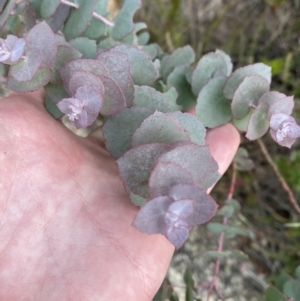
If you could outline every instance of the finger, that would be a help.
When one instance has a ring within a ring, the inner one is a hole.
[[[32,92],[20,93],[12,91],[9,96],[11,98],[26,99],[26,101],[29,101],[37,103],[40,105],[44,105],[44,101],[45,93],[44,89],[40,89]]]
[[[218,163],[219,167],[219,172],[222,176],[228,168],[232,161],[235,155],[240,143],[240,136],[238,132],[234,126],[230,124],[227,124],[209,131],[208,132],[206,138],[206,142],[210,149],[211,153],[214,158]],[[213,186],[208,189],[208,194],[212,190]]]

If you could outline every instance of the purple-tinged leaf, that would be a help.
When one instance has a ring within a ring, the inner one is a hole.
[[[151,174],[149,181],[149,187],[150,195],[152,198],[164,195],[168,195],[169,192],[172,187],[178,184],[188,184],[193,185],[195,184],[192,175],[188,170],[181,166],[175,163],[158,162],[155,166]]]
[[[56,55],[57,48],[54,34],[48,24],[47,25],[44,21],[36,25],[31,29],[26,37],[28,50],[29,49],[34,48],[34,49],[38,49],[42,54],[42,58],[41,67],[52,67],[53,62]]]
[[[291,115],[294,105],[294,101],[293,96],[289,97],[288,97],[284,94],[278,92],[272,91],[264,94],[259,100],[259,104],[262,103],[266,103],[269,105],[268,118],[269,120],[273,114],[282,113],[287,115]]]
[[[197,118],[202,122],[205,127],[213,128],[224,124],[230,121],[232,117],[230,105],[230,101],[225,98],[222,91],[224,85],[226,81],[226,77],[216,77],[218,78],[213,78],[203,87],[198,96],[197,100],[197,104],[195,110]]]
[[[184,66],[192,64],[195,60],[195,55],[194,50],[190,47],[192,46],[184,46],[184,47],[176,49],[171,55],[164,66],[162,70],[161,70],[163,78],[166,81],[168,77],[176,67],[180,66]]]
[[[268,103],[260,103],[254,111],[249,120],[246,137],[250,140],[254,140],[259,138],[261,137],[268,131],[269,127],[269,121],[267,117],[267,112],[268,114],[269,107]]]
[[[167,211],[166,216],[165,218],[168,224],[176,221],[179,219],[185,219],[187,218],[193,213],[194,209],[194,201],[189,199],[182,199],[171,203]]]
[[[8,60],[11,54],[5,42],[6,41],[0,38],[0,62],[4,62]]]
[[[150,174],[156,163],[158,158],[164,153],[171,149],[169,145],[163,144],[156,143],[152,144],[143,145],[128,151],[120,158],[117,161],[122,179],[127,190],[132,192],[144,198],[148,198],[148,182]]]
[[[266,79],[270,84],[271,82],[271,68],[268,66],[262,63],[257,63],[255,64],[246,66],[238,69],[233,72],[233,73],[228,79],[225,85],[223,90],[224,96],[228,99],[232,99],[236,90],[244,79],[245,77],[255,75],[259,75]]]
[[[166,236],[169,241],[176,247],[176,249],[180,248],[187,239],[188,237],[189,232],[189,228],[186,222],[185,222],[181,220],[167,227]]]
[[[175,112],[169,113],[166,115],[171,116],[179,121],[181,126],[188,132],[191,140],[193,142],[200,145],[204,145],[205,144],[205,140],[206,130],[202,123],[194,116],[191,114],[187,113],[183,113],[178,111],[179,112]]]
[[[82,54],[72,47],[68,45],[58,45],[57,49],[57,53],[53,63],[52,70],[52,76],[51,83],[58,84],[62,84],[62,79],[60,73],[62,67],[67,63],[74,60],[81,58]]]
[[[78,60],[73,60],[65,65],[61,70],[60,73],[62,79],[66,88],[68,89],[69,81],[70,83],[71,78],[76,71],[85,71],[85,72],[94,74],[95,76],[102,75],[108,75],[108,73],[106,69],[103,64],[99,61],[90,59],[80,59]]]
[[[115,81],[109,77],[105,76],[98,76],[103,84],[105,89],[104,99],[104,103],[103,106],[101,110],[101,114],[107,116],[113,115],[119,112],[126,107],[126,102],[125,97],[122,91]]]
[[[167,143],[167,144],[180,141],[191,141],[188,133],[180,124],[176,119],[166,115],[160,112],[156,111],[154,114],[145,119],[139,128],[135,132],[132,137],[131,146],[136,147],[144,144],[153,143]]]
[[[80,100],[83,101],[84,105],[84,109],[90,114],[96,114],[98,115],[103,104],[103,93],[99,93],[99,90],[95,90],[87,86],[82,86],[84,87],[79,87],[76,92],[75,97]]]
[[[134,97],[134,87],[133,82],[131,78],[130,71],[130,66],[128,56],[126,53],[119,51],[111,49],[111,50],[100,53],[97,58],[106,68],[110,77],[115,80],[123,92],[126,98],[127,106],[132,106]]]
[[[38,49],[36,49],[32,48],[27,50],[25,58],[20,59],[17,63],[11,66],[10,71],[10,75],[16,79],[17,80],[23,82],[32,80],[32,79],[40,67],[41,65],[42,59],[42,55]]]
[[[115,25],[111,29],[111,35],[114,40],[121,40],[127,36],[132,32],[134,31],[135,27],[135,26],[132,19],[134,14],[141,6],[141,0],[125,0],[121,9],[119,13],[114,19],[113,21]]]
[[[92,19],[92,15],[94,11],[96,0],[76,0],[77,4],[79,5],[79,9],[74,9],[72,10],[68,19],[64,26],[63,32],[67,40],[73,39],[79,37],[77,36],[81,36],[88,27]]]
[[[244,78],[244,79],[235,91],[231,105],[233,117],[237,119],[241,119],[245,117],[250,111],[252,107],[257,105],[262,95],[269,91],[270,87],[270,82],[263,77],[259,75],[251,75],[253,76],[248,76]]]
[[[192,75],[191,82],[192,89],[193,93],[197,96],[201,90],[207,83],[212,77],[218,76],[222,76],[226,77],[228,73],[227,64],[224,58],[221,54],[211,52],[203,56],[199,61]]]
[[[168,152],[164,154],[159,158],[158,162],[163,162],[167,163],[169,162],[177,164],[188,170],[192,175],[195,183],[199,188],[203,189],[207,189],[213,185],[219,178],[220,176],[218,172],[218,164],[211,155],[210,151],[208,146],[200,146],[194,143],[188,142],[183,145],[179,146]]]
[[[74,125],[77,129],[81,128],[85,128],[93,123],[96,119],[98,115],[102,105],[103,101],[103,94],[101,95],[98,90],[95,90],[87,86],[83,86],[78,88],[74,98],[69,98],[61,100],[57,105],[58,108],[69,117],[69,119]]]
[[[136,216],[133,225],[143,233],[152,234],[164,234],[166,230],[165,214],[172,203],[173,199],[167,196],[161,196],[147,202],[140,210]]]
[[[189,215],[186,219],[188,226],[191,227],[196,225],[205,223],[212,218],[215,214],[218,206],[212,198],[204,191],[195,186],[183,184],[179,184],[171,188],[169,195],[171,197],[176,201],[187,200],[193,200],[193,213]]]
[[[77,129],[87,127],[88,121],[87,112],[83,109],[84,105],[84,103],[80,100],[76,98],[68,98],[60,101],[57,105],[57,106],[61,112],[65,113],[68,117],[69,119]]]
[[[129,59],[131,76],[133,81],[136,85],[146,85],[151,86],[153,82],[157,79],[158,73],[156,69],[149,56],[143,51],[136,47],[124,44],[120,44],[113,47],[112,49],[123,52],[127,54]]]
[[[40,13],[42,18],[45,19],[53,15],[55,15],[54,14],[58,8],[58,7],[61,2],[61,0],[50,0],[52,1],[46,0],[41,0]]]
[[[84,86],[88,86],[95,90],[98,90],[101,94],[104,92],[104,88],[101,79],[97,76],[91,73],[83,71],[78,71],[74,72],[69,83],[69,87],[65,86],[65,87],[67,91],[71,95],[75,95],[76,92],[78,88]]]
[[[168,100],[163,93],[162,93],[151,87],[147,86],[138,86],[134,86],[135,91],[134,96],[134,106],[147,107],[154,110],[157,110],[164,113],[172,111]]]
[[[37,72],[31,81],[22,82],[18,81],[11,76],[8,78],[7,87],[12,90],[18,92],[29,92],[37,90],[43,87],[50,81],[51,77],[51,72],[50,68],[42,68],[37,71]]]
[[[106,148],[111,154],[114,158],[118,158],[121,156],[129,149],[132,135],[135,131],[147,117],[148,117],[155,112],[151,109],[139,107],[134,107],[130,108],[126,108],[109,118],[105,123],[103,127],[103,132],[106,143]]]
[[[66,5],[62,4],[60,4],[52,17],[46,20],[47,23],[55,33],[59,31],[61,29],[68,17],[70,12],[70,7]]]
[[[277,114],[272,115],[270,121],[270,132],[271,136],[275,142],[277,142],[279,145],[284,146],[290,148],[295,141],[296,139],[300,137],[300,127],[296,122],[294,118],[285,114],[281,113],[277,113]]]
[[[16,62],[20,59],[24,52],[26,44],[26,40],[22,38],[18,38],[13,42],[11,46],[8,44],[9,38],[12,35],[8,35],[7,39],[7,43],[9,46],[11,54],[10,59],[11,62]]]

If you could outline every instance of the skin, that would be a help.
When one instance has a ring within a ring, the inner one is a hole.
[[[115,162],[104,148],[103,143],[95,134],[88,138],[81,138],[76,136],[48,114],[44,108],[41,92],[24,94],[14,94],[0,101],[0,270],[0,300],[7,301],[58,301],[80,301],[105,301],[109,300],[150,301],[155,294],[164,278],[175,248],[161,235],[147,235],[141,233],[131,225],[138,209],[132,205],[125,191]],[[236,130],[229,124],[208,132],[207,140],[213,155],[219,164],[221,174],[227,169],[235,153],[239,143],[239,136]]]

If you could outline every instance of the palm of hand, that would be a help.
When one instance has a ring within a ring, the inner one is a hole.
[[[41,102],[38,95],[28,96],[12,96],[8,101],[0,100],[0,162],[1,166],[0,179],[1,194],[0,203],[0,300],[54,300],[131,300],[150,301],[162,281],[168,267],[173,251],[173,246],[161,235],[148,236],[141,233],[130,225],[138,209],[131,204],[118,175],[117,165],[99,142],[77,137],[48,115]],[[226,168],[234,153],[238,139],[235,132],[234,145],[224,152],[224,146],[219,149],[223,156],[221,170]]]

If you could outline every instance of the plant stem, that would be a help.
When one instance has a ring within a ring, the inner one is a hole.
[[[220,266],[221,262],[219,258],[217,258],[215,264],[214,275],[209,287],[207,298],[207,301],[209,301],[210,296],[213,290],[215,290],[215,291],[219,297],[223,300],[223,298],[217,284],[217,280],[219,276],[220,270]],[[232,174],[230,187],[227,199],[232,199],[235,188],[236,180],[236,170],[235,163],[233,163],[233,174]],[[222,232],[219,237],[218,240],[218,252],[223,252],[224,242],[225,232]],[[228,221],[228,218],[224,215],[222,225],[226,225]]]
[[[105,24],[112,27],[114,26],[114,23],[108,20],[102,16],[94,12],[93,12],[92,16],[97,19],[101,21]],[[74,8],[77,9],[80,7],[76,4],[66,0],[61,0],[61,3]]]
[[[287,193],[288,194],[288,198],[291,204],[294,208],[296,212],[300,215],[300,208],[295,198],[291,189],[281,174],[277,166],[272,159],[264,143],[261,139],[258,139],[257,141],[266,159],[272,168],[274,172],[277,177],[283,188]]]

